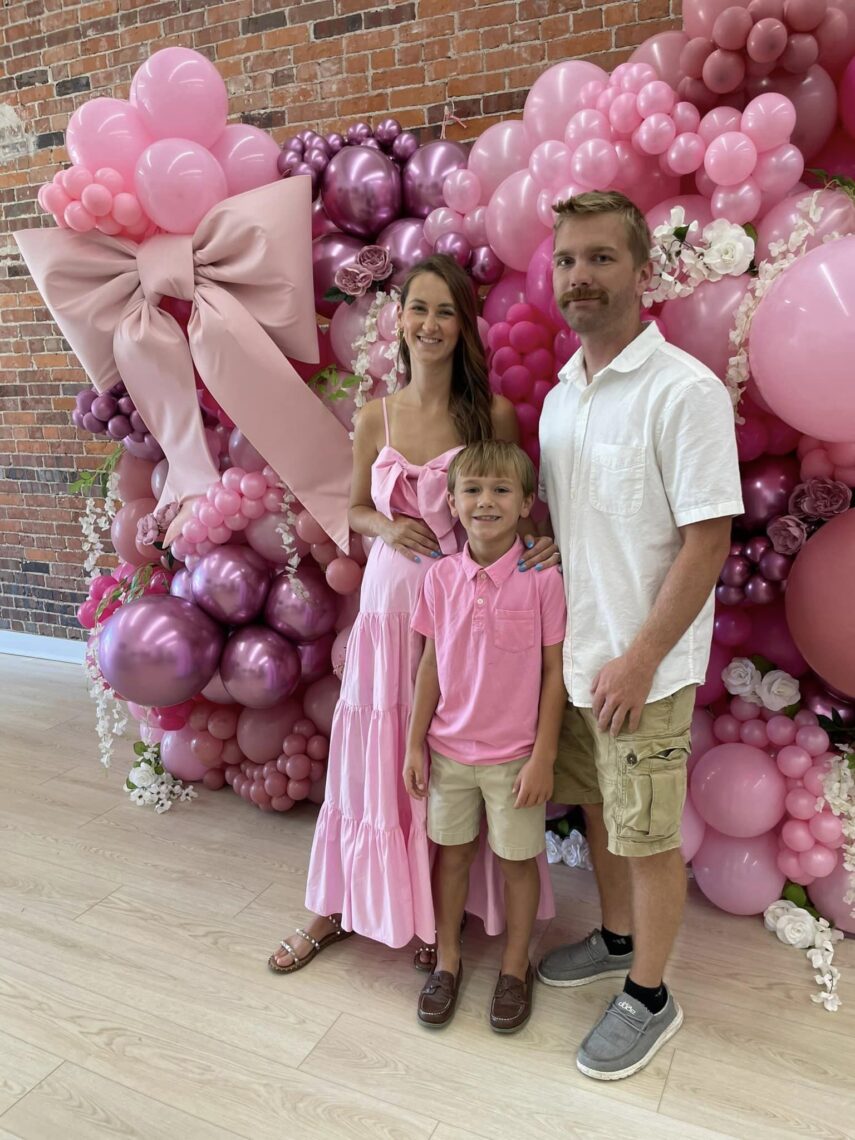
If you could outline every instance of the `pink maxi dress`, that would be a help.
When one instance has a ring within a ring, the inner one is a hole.
[[[342,688],[332,724],[325,799],[317,823],[309,865],[306,907],[316,914],[342,913],[342,927],[393,947],[402,947],[415,937],[428,944],[435,940],[435,923],[431,892],[431,853],[426,831],[426,802],[411,799],[405,792],[401,775],[416,672],[425,640],[410,629],[411,615],[431,559],[414,562],[378,539],[371,547],[361,587],[360,610],[349,637]],[[466,537],[448,510],[446,495],[447,469],[458,448],[453,448],[423,465],[412,464],[390,444],[385,401],[386,442],[372,466],[371,495],[376,509],[389,517],[400,514],[422,519],[438,538],[443,555],[457,553]],[[503,883],[500,868],[482,833],[482,852],[472,871],[467,911],[482,918],[488,934],[499,934],[504,927]],[[538,918],[552,918],[554,903],[545,857],[540,857],[541,895]]]

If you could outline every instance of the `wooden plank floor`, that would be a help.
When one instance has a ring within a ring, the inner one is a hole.
[[[521,1034],[507,1038],[491,1034],[485,1016],[498,962],[499,947],[471,924],[464,941],[467,977],[454,1024],[439,1034],[419,1027],[413,1010],[421,977],[410,968],[411,955],[356,939],[328,951],[308,970],[290,977],[271,975],[264,964],[274,942],[303,917],[302,891],[314,817],[312,810],[263,815],[229,793],[208,793],[161,816],[130,804],[121,790],[131,752],[123,741],[113,770],[105,774],[96,758],[91,711],[78,667],[0,655],[0,1140],[100,1140],[105,1137],[196,1140],[232,1137],[285,1140],[542,1140],[543,1136],[683,1140],[726,1136],[759,1140],[855,1137],[855,940],[839,949],[844,1007],[834,1015],[811,1003],[812,973],[803,954],[777,943],[757,919],[738,919],[713,909],[694,888],[669,978],[686,1011],[685,1027],[642,1074],[617,1084],[597,1084],[575,1071],[574,1049],[613,992],[610,980],[571,992],[538,987],[533,1020]],[[585,934],[598,920],[591,875],[553,867],[560,916],[538,927],[532,952]]]

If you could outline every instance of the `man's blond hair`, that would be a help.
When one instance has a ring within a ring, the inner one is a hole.
[[[623,220],[634,265],[639,268],[650,260],[651,235],[644,215],[632,201],[618,191],[589,191],[553,204],[555,219],[553,233],[557,232],[562,223],[569,218],[581,218],[615,213]]]
[[[454,494],[456,482],[460,477],[489,478],[511,477],[517,480],[522,489],[524,497],[534,495],[536,487],[535,471],[531,459],[517,444],[498,440],[486,440],[470,444],[457,453],[449,466],[447,482],[449,492]]]

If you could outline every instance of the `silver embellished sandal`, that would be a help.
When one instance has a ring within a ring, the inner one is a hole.
[[[339,915],[329,915],[325,918],[335,929],[319,940],[301,928],[296,928],[296,934],[306,942],[310,944],[311,950],[304,956],[300,958],[290,943],[284,939],[279,943],[280,947],[293,958],[293,962],[287,966],[281,966],[275,962],[275,952],[268,960],[268,966],[273,972],[286,974],[298,971],[310,963],[320,952],[333,943],[351,937],[353,932],[342,929]]]

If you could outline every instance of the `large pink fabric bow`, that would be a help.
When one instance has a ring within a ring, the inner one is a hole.
[[[347,502],[351,472],[351,449],[347,432],[293,369],[284,354],[309,363],[319,360],[312,284],[310,180],[294,177],[225,200],[210,210],[193,235],[157,235],[140,244],[95,233],[80,234],[62,229],[27,230],[14,234],[21,253],[53,317],[97,389],[103,392],[121,379],[170,463],[161,503],[203,494],[219,475],[207,448],[195,387],[193,364],[218,403],[338,545],[348,546]],[[186,340],[176,320],[156,306],[164,295],[194,302]]]

